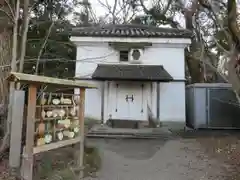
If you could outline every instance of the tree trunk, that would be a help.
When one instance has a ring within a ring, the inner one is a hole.
[[[15,9],[14,19],[13,30],[11,41],[11,58],[9,58],[10,64],[8,65],[11,65],[11,71],[16,71],[17,62],[16,57],[17,59],[17,46],[18,28],[18,24],[20,8],[20,0],[16,0],[16,5],[14,9]],[[0,148],[0,156],[3,154],[6,149],[8,149],[9,145],[10,136],[11,130],[10,131],[11,126],[12,108],[12,103],[10,98],[9,97],[7,108],[7,116],[6,127],[3,140],[2,141]],[[14,89],[14,83],[12,82],[10,82],[8,97],[13,93]],[[8,20],[7,18],[6,20]]]
[[[8,86],[8,82],[6,81],[6,77],[7,77],[11,69],[10,70],[11,58],[11,32],[10,32],[6,29],[4,29],[0,34],[0,77],[0,106],[1,104],[0,111],[0,116],[2,117],[1,122],[1,127],[4,132],[6,132],[7,124],[6,117],[7,119],[7,113],[8,99],[9,91]]]
[[[239,99],[238,100],[240,104],[240,80],[239,73],[236,68],[236,67],[240,65],[237,63],[239,59],[240,47],[240,31],[238,27],[237,20],[237,7],[236,0],[228,0],[227,8],[228,12],[228,28],[230,32],[231,38],[229,41],[230,42],[229,44],[231,47],[232,51],[227,65],[228,65],[228,79],[229,81],[232,85],[234,91],[235,91],[237,99]]]
[[[197,45],[197,41],[196,37],[193,37],[192,39],[192,43],[188,51],[187,48],[185,52],[186,56],[186,63],[188,67],[189,73],[191,77],[191,83],[194,83],[203,82],[204,80],[203,72],[201,70],[201,62],[197,59],[193,57],[193,53],[196,51]],[[192,2],[191,7],[187,8],[184,15],[185,17],[186,30],[187,29],[193,32],[194,31],[193,20],[194,15],[198,7],[198,0],[196,0]]]

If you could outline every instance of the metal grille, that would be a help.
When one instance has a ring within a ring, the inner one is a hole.
[[[238,119],[239,119],[240,115],[240,106],[238,105],[236,97],[234,92],[230,89],[225,89],[227,88],[222,89],[218,88],[209,88],[207,94],[209,110],[208,113],[208,127],[217,128],[231,128],[236,127],[240,128],[240,123]]]
[[[186,125],[190,127],[194,127],[193,126],[191,122],[191,118],[192,119],[194,118],[194,114],[192,113],[194,113],[193,106],[194,106],[193,102],[193,98],[191,98],[193,91],[193,89],[186,89]]]
[[[237,100],[235,93],[234,93],[230,84],[222,83],[214,83],[208,84],[201,83],[187,86],[186,91],[186,115],[187,125],[195,129],[203,128],[207,128],[232,129],[240,128],[240,123],[239,119],[240,115],[240,105]]]
[[[130,52],[126,51],[120,51],[120,61],[124,62],[128,62],[128,53]]]

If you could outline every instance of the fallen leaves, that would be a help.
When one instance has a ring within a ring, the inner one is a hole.
[[[229,178],[229,180],[239,180],[240,178],[240,146],[239,135],[234,134],[230,134],[226,136],[216,136],[201,138],[202,137],[197,138],[197,141],[201,144],[205,151],[207,153],[211,156],[212,156],[218,160],[223,163],[229,164],[231,166],[226,168],[227,170],[226,175],[228,172]]]

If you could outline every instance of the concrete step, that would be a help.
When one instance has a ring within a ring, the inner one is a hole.
[[[172,133],[164,131],[162,132],[151,132],[153,131],[145,132],[130,132],[122,131],[124,132],[101,131],[90,131],[89,133],[88,131],[87,137],[95,137],[118,138],[140,138],[147,139],[162,138],[169,137],[171,134]]]
[[[112,128],[108,126],[104,125],[95,125],[90,129],[88,130],[87,137],[95,137],[122,138],[160,138],[169,136],[172,134],[168,129],[164,128],[141,128],[137,129],[125,128]]]
[[[87,136],[85,137],[90,138],[112,138],[119,139],[117,138],[126,139],[124,138],[129,139],[155,139],[162,138],[162,136],[140,136],[134,135],[136,136],[132,135],[116,134],[87,134]]]

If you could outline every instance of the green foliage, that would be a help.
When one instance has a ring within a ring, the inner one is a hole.
[[[63,76],[62,72],[69,77],[73,76],[75,62],[73,61],[76,57],[76,51],[74,45],[70,42],[68,34],[71,28],[71,24],[65,20],[61,21],[55,22],[50,35],[48,39],[45,47],[41,56],[41,60],[40,73],[47,75],[56,76]],[[27,48],[26,57],[28,59],[34,59],[31,61],[26,61],[25,63],[26,67],[25,71],[31,72],[31,66],[37,62],[33,60],[38,58],[40,49],[41,49],[44,42],[48,33],[50,27],[52,23],[51,21],[44,21],[46,22],[34,23],[31,22],[28,34]],[[55,74],[52,73],[55,68]],[[68,71],[70,67],[70,72]],[[49,59],[49,61],[46,60]]]
[[[24,72],[29,73],[34,73],[37,59],[40,59],[39,69],[38,73],[50,76],[59,77],[64,77],[66,78],[74,76],[75,69],[75,65],[76,51],[75,46],[70,42],[69,37],[69,33],[73,26],[73,22],[67,17],[70,15],[76,16],[78,18],[76,14],[74,9],[79,2],[78,0],[30,0],[31,11],[30,15],[29,30],[27,36],[26,55],[24,65]],[[15,1],[9,1],[11,9],[7,3],[0,3],[0,32],[4,29],[8,28],[11,33],[13,24],[11,17],[11,12],[14,12]],[[20,14],[19,25],[19,41],[21,38],[21,32],[23,23],[22,14]],[[20,7],[23,8],[24,1],[22,0]],[[84,16],[85,12],[82,12],[81,15]],[[52,27],[50,33],[49,32],[50,27]],[[81,25],[80,21],[77,25]],[[46,44],[44,48],[42,44]],[[18,47],[19,52],[21,47]],[[42,48],[42,54],[40,52]]]
[[[82,3],[84,1],[74,0],[30,0],[30,3],[33,8],[32,9],[27,42],[27,49],[24,67],[24,72],[30,73],[34,73],[35,69],[36,61],[39,57],[39,53],[44,43],[50,27],[51,27],[54,20],[54,24],[48,39],[40,57],[39,75],[40,74],[57,77],[64,77],[66,78],[74,76],[75,67],[76,49],[69,39],[69,32],[73,26],[81,26],[86,25],[86,18],[88,18],[88,24],[93,24],[93,20],[89,16],[85,9],[81,11],[77,12],[73,8],[86,6],[91,12],[91,7]],[[165,0],[154,1],[155,3],[151,9],[141,8],[142,5],[140,0],[131,0],[128,1],[131,11],[142,9],[144,10],[144,15],[136,17],[130,22],[134,24],[143,24],[155,26],[164,25],[169,25],[175,28],[179,26],[178,22],[173,18],[177,13],[183,15],[183,4],[177,0],[171,0],[169,5]],[[224,49],[228,50],[228,44],[226,34],[221,28],[217,27],[213,19],[212,23],[200,24],[200,29],[195,26],[194,27],[195,34],[200,34],[200,30],[206,37],[209,36],[209,29],[213,29],[212,37],[216,39],[217,43],[221,45]],[[227,23],[226,12],[226,8],[224,3],[220,3],[218,6],[220,11],[218,13],[218,21],[220,20]],[[209,9],[202,7],[198,11],[214,19],[214,15]],[[224,53],[222,49],[216,46],[216,43],[213,41],[208,44],[210,48],[217,48],[219,54]],[[7,18],[6,14],[0,12],[0,26],[1,24],[1,17]],[[71,14],[73,18],[71,23],[67,17]],[[19,20],[20,26],[19,30],[21,30],[22,21]],[[199,15],[198,20],[202,22],[203,21]],[[11,5],[13,5],[15,1],[11,1]],[[9,24],[12,24],[8,18]],[[196,37],[196,41],[200,40]]]
[[[74,77],[75,62],[73,61],[76,57],[76,51],[74,45],[70,42],[68,34],[72,27],[71,22],[66,18],[68,14],[72,12],[73,8],[70,2],[65,0],[41,0],[35,5],[33,9],[33,14],[30,20],[29,27],[27,45],[27,49],[24,68],[24,71],[28,73],[34,73],[35,69],[34,68],[37,60],[40,56],[40,60],[39,73],[49,76],[60,77]],[[43,50],[41,56],[39,53],[45,41],[46,41],[46,45]],[[50,34],[48,38],[46,38],[49,33],[49,30],[52,25]]]

